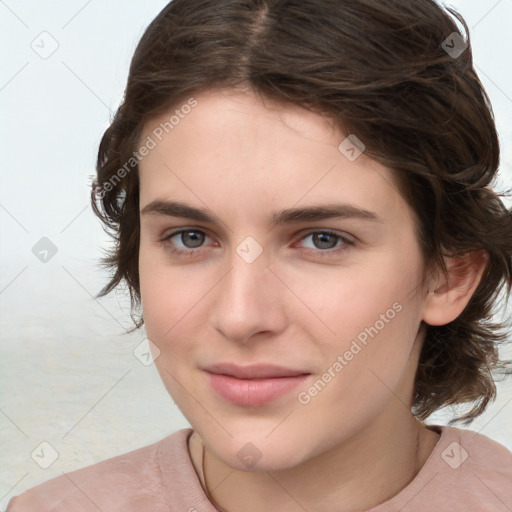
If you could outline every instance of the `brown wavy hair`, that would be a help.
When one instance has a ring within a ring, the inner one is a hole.
[[[473,408],[454,421],[471,422],[497,396],[493,373],[510,373],[510,362],[500,360],[498,346],[506,341],[505,323],[496,321],[496,308],[502,298],[509,300],[512,283],[512,215],[493,188],[499,165],[500,150],[491,104],[474,69],[468,28],[461,14],[426,0],[172,0],[149,25],[138,44],[131,63],[125,96],[100,144],[97,162],[97,175],[92,184],[91,204],[114,242],[101,263],[112,272],[109,281],[97,297],[105,296],[120,284],[127,284],[132,306],[131,318],[138,329],[145,321],[132,313],[141,307],[138,267],[139,237],[139,183],[137,162],[133,160],[144,124],[206,89],[245,86],[265,97],[296,104],[334,120],[343,132],[354,134],[366,145],[365,155],[396,171],[405,197],[418,218],[417,234],[427,270],[437,268],[447,272],[443,256],[485,250],[489,258],[482,280],[464,311],[455,320],[444,326],[428,326],[415,379],[413,413],[421,420],[444,406],[469,403]],[[468,47],[459,55],[450,54],[447,50],[464,40]]]

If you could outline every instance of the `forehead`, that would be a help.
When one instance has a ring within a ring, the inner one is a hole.
[[[147,121],[143,130],[143,135],[149,135],[156,130],[163,130],[162,137],[167,138],[178,132],[186,132],[187,128],[196,131],[199,138],[206,131],[209,139],[222,131],[223,139],[230,130],[230,137],[233,141],[238,134],[238,144],[243,137],[246,141],[250,137],[260,143],[265,136],[270,140],[269,134],[279,132],[281,136],[281,143],[290,142],[291,138],[299,138],[320,144],[338,144],[343,134],[335,125],[334,121],[292,103],[280,101],[262,96],[249,89],[217,89],[204,91],[189,97],[184,97],[166,112],[157,117]],[[187,105],[196,104],[191,108]]]
[[[360,206],[369,210],[404,209],[395,173],[362,154],[357,159],[346,158],[347,135],[329,119],[293,104],[276,102],[248,91],[230,90],[209,90],[193,96],[195,104],[194,108],[183,108],[190,103],[187,98],[162,115],[147,122],[142,133],[141,142],[153,138],[156,146],[140,163],[141,206],[158,198],[177,198],[197,203],[202,201],[212,208],[227,199],[233,212],[243,209],[256,215],[263,208],[275,211],[276,203],[285,204],[329,202],[358,202]]]

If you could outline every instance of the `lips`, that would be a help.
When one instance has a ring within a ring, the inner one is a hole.
[[[212,389],[223,399],[235,405],[247,407],[259,407],[287,394],[308,378],[310,374],[301,370],[297,370],[268,364],[262,364],[244,367],[228,363],[222,363],[203,368]]]
[[[230,363],[221,363],[206,367],[205,370],[211,373],[235,377],[239,379],[262,379],[286,377],[293,377],[308,374],[309,372],[287,368],[269,364],[261,364],[249,366],[240,366]]]

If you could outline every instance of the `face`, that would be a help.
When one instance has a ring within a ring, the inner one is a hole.
[[[248,469],[244,455],[259,458],[258,469],[282,469],[304,462],[352,438],[397,408],[397,396],[410,397],[417,358],[424,294],[417,291],[424,266],[415,234],[414,214],[398,191],[396,178],[391,170],[352,150],[350,141],[325,118],[296,106],[272,103],[248,91],[216,90],[195,95],[190,108],[178,106],[166,114],[147,123],[141,141],[155,143],[140,164],[141,237],[140,237],[139,278],[147,336],[161,352],[155,362],[166,389],[211,452],[231,468]],[[178,107],[180,113],[169,128],[170,117]]]

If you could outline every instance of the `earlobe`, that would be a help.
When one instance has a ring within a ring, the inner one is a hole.
[[[440,271],[436,279],[432,279],[425,303],[422,320],[429,325],[445,325],[456,319],[462,312],[470,300],[479,284],[488,262],[488,255],[486,251],[480,250],[453,257],[445,258],[446,265],[448,272],[448,278]]]

